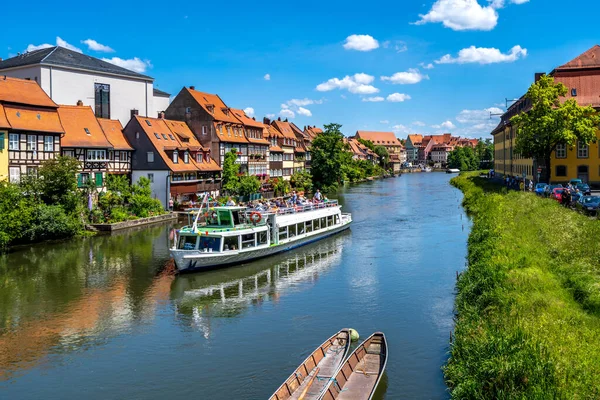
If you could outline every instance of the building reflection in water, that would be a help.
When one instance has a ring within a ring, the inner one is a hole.
[[[200,331],[207,340],[212,334],[211,320],[215,318],[228,318],[240,316],[251,307],[259,307],[265,302],[277,302],[281,296],[292,291],[301,290],[315,283],[321,275],[340,263],[344,234],[291,252],[257,261],[246,266],[178,276],[173,283],[172,296],[182,323]]]

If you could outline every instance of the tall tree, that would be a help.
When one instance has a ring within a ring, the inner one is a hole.
[[[231,193],[237,193],[238,188],[240,179],[238,175],[239,171],[239,164],[236,164],[237,157],[237,150],[233,149],[231,151],[225,154],[223,165],[222,180],[222,185],[223,189]]]
[[[551,155],[558,145],[562,144],[571,147],[580,144],[585,145],[596,141],[596,132],[600,122],[600,118],[595,110],[589,106],[582,107],[573,99],[569,99],[561,103],[561,98],[567,94],[567,88],[561,82],[555,83],[553,77],[545,75],[531,85],[525,97],[531,102],[531,109],[513,117],[511,121],[517,129],[515,152],[526,158],[534,158],[542,168],[541,181],[550,182]]]
[[[379,145],[375,147],[373,151],[376,153],[379,159],[379,163],[382,168],[387,169],[389,161],[389,154],[387,150],[384,146]]]
[[[375,146],[373,142],[372,141],[360,138],[357,138],[358,142],[362,144],[368,148],[373,151],[375,150]]]
[[[341,125],[333,123],[324,126],[324,132],[316,137],[312,142],[311,153],[312,156],[311,169],[316,188],[330,189],[336,187],[343,178],[343,166],[351,162],[352,156],[343,140],[343,135],[340,130]]]

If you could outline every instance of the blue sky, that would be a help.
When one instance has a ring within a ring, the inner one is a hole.
[[[273,2],[175,2],[167,4],[153,0],[137,5],[107,0],[97,7],[82,7],[80,2],[45,2],[36,4],[35,11],[24,16],[20,3],[10,2],[3,5],[3,33],[0,37],[0,57],[6,58],[30,47],[57,43],[57,38],[95,57],[114,58],[155,78],[156,87],[176,95],[183,86],[194,85],[200,90],[219,94],[230,107],[252,108],[257,120],[266,115],[287,116],[299,126],[336,122],[342,124],[344,133],[351,136],[356,130],[394,130],[400,138],[412,133],[451,132],[461,136],[486,137],[498,121],[489,119],[489,109],[504,109],[504,98],[520,97],[531,83],[535,72],[548,72],[600,42],[597,28],[600,3],[596,0],[576,0],[566,5],[558,0],[442,0],[358,2],[337,1]]]

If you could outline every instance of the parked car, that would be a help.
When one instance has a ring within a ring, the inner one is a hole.
[[[544,196],[547,197],[551,197],[552,194],[554,189],[561,188],[561,189],[563,188],[562,184],[550,184],[552,185],[547,185],[544,191]]]
[[[578,185],[583,183],[584,182],[580,179],[572,179],[569,181],[569,185],[570,184],[574,187]]]
[[[537,183],[535,187],[534,191],[536,195],[540,196],[544,195],[544,193],[546,186],[549,186],[545,183]]]
[[[582,194],[586,196],[590,196],[591,194],[591,190],[589,185],[584,183],[580,183],[575,186]]]
[[[554,188],[551,193],[550,198],[557,200],[560,204],[562,201],[562,194],[565,189],[561,187]]]
[[[600,196],[582,196],[576,204],[576,208],[586,214],[597,214],[600,207]]]
[[[576,204],[584,195],[581,191],[577,190],[573,190],[575,191],[571,191],[571,206],[576,206]]]

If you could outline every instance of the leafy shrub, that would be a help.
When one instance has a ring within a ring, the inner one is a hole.
[[[70,215],[66,214],[62,206],[58,205],[52,205],[40,204],[34,207],[32,214],[32,219],[31,223],[23,233],[23,237],[32,242],[37,241],[60,239],[71,237],[79,233],[83,228],[79,219],[73,214]]]
[[[258,178],[254,176],[245,175],[240,178],[238,189],[239,194],[243,196],[248,196],[258,192],[260,188],[261,184]]]

